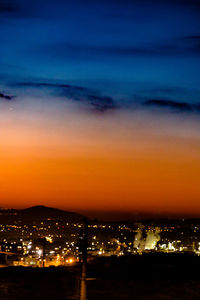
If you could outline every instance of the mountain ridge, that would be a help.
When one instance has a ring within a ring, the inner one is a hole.
[[[71,222],[78,222],[82,221],[86,218],[85,216],[75,212],[67,211],[60,209],[49,207],[42,205],[36,205],[34,206],[28,207],[24,209],[5,209],[1,208],[0,213],[0,220],[4,218],[20,219],[18,218],[20,218],[27,221],[42,220],[49,218],[58,219],[66,219],[66,221]]]

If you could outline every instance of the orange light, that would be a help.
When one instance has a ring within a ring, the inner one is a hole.
[[[71,264],[75,261],[71,258],[69,259],[68,260],[67,258],[66,263]]]

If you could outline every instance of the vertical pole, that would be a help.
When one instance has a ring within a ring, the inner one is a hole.
[[[84,262],[82,264],[82,268],[81,281],[81,285],[80,296],[80,300],[86,300],[86,266]]]
[[[45,263],[46,249],[46,238],[44,238],[43,245],[43,256],[42,263],[43,269],[45,267]]]
[[[86,274],[87,258],[87,254],[88,236],[88,223],[87,219],[85,219],[83,239],[82,259],[82,270],[81,279],[80,296],[80,300],[86,300]]]

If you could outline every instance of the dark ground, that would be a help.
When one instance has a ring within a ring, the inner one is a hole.
[[[182,300],[187,299],[200,299],[200,257],[187,254],[147,254],[138,256],[115,258],[102,258],[88,264],[88,277],[97,279],[95,280],[87,280],[88,300],[108,300],[153,299],[178,299]],[[80,270],[80,266],[75,266],[68,268],[46,268],[42,269],[36,268],[9,267],[0,269],[0,300],[38,300],[42,299],[55,300],[77,299],[78,293],[77,294],[79,284],[78,277]]]

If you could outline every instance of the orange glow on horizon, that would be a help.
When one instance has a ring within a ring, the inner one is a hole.
[[[17,123],[4,129],[1,136],[0,147],[0,206],[15,207],[26,207],[38,204],[78,211],[83,210],[117,211],[170,212],[200,212],[200,198],[199,179],[200,169],[199,140],[196,136],[189,138],[185,137],[185,130],[183,137],[169,128],[164,132],[160,131],[157,125],[158,120],[152,125],[147,117],[146,125],[137,119],[132,125],[128,114],[120,116],[120,124],[117,118],[112,120],[100,119],[96,121],[80,118],[78,124],[71,123],[65,124],[61,113],[61,118],[52,124],[48,120],[22,124]],[[190,128],[195,128],[194,132],[198,132],[198,126],[192,124]],[[181,122],[176,127],[177,131],[181,126]],[[160,127],[165,128],[162,123]]]

